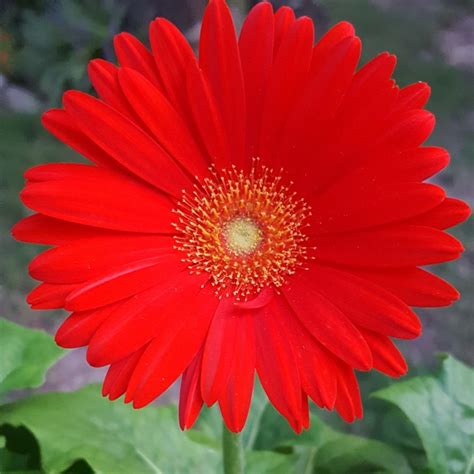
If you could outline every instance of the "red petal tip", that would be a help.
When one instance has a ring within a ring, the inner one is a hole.
[[[337,27],[338,28],[342,28],[346,29],[349,34],[353,36],[355,35],[355,29],[353,25],[349,22],[344,20],[337,23],[331,28],[333,28]]]

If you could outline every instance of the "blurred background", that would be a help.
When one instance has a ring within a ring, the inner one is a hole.
[[[119,31],[129,31],[145,41],[149,22],[158,15],[177,23],[193,45],[197,43],[205,0],[0,0],[0,315],[25,326],[40,328],[52,333],[65,315],[58,312],[31,311],[25,303],[25,295],[35,284],[27,275],[27,263],[40,249],[15,242],[10,237],[10,227],[28,212],[17,198],[23,184],[23,173],[26,168],[42,162],[81,160],[73,152],[43,131],[39,120],[41,112],[49,107],[58,105],[64,90],[72,88],[88,91],[90,87],[86,74],[87,61],[100,56],[113,61],[112,37]],[[474,0],[288,0],[271,2],[277,7],[284,4],[294,7],[298,15],[309,15],[315,20],[318,37],[339,20],[349,20],[354,24],[364,46],[363,62],[386,49],[399,57],[395,77],[401,86],[421,80],[429,83],[434,89],[428,108],[436,114],[438,123],[430,142],[451,150],[452,164],[436,179],[448,192],[474,204]],[[449,352],[470,365],[474,365],[474,325],[470,318],[474,304],[474,224],[470,221],[452,231],[465,243],[466,251],[461,260],[441,266],[434,271],[451,282],[462,292],[462,299],[454,307],[420,311],[424,326],[424,334],[420,339],[401,345],[409,361],[411,375],[428,370],[437,364],[436,352]],[[71,352],[52,369],[42,390],[74,390],[86,383],[102,379],[103,371],[87,367],[82,350]],[[373,389],[390,382],[374,374],[361,376],[364,399]],[[256,1],[230,0],[237,24],[241,23],[246,12]],[[177,391],[171,390],[167,396],[172,399]]]

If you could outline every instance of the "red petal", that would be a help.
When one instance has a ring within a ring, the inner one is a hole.
[[[156,85],[158,87],[162,90],[162,85],[156,69],[154,58],[148,49],[136,38],[131,34],[123,32],[115,36],[114,41],[114,46],[117,57],[121,66],[134,69]]]
[[[255,374],[256,355],[255,338],[253,324],[255,315],[249,311],[244,314],[241,314],[238,320],[236,342],[229,377],[223,394],[219,400],[219,405],[225,422],[228,429],[234,432],[240,432],[244,427],[249,411],[252,397]]]
[[[173,313],[168,314],[164,322],[167,324],[154,338],[134,372],[127,390],[126,401],[133,399],[133,406],[137,409],[148,404],[166,390],[189,365],[201,347],[211,319],[218,302],[213,289],[206,288],[201,290],[192,297],[187,298],[186,302],[180,301],[180,307],[173,305]]]
[[[350,186],[337,184],[331,187],[324,193],[315,197],[311,204],[313,210],[311,231],[316,234],[342,232],[376,226],[403,220],[409,217],[421,214],[439,205],[446,197],[443,189],[435,185],[422,183],[408,183],[386,184],[374,186],[366,182],[356,181]]]
[[[322,138],[317,142],[313,142],[312,155],[318,157],[324,157],[324,160],[318,160],[317,172],[312,173],[314,177],[313,189],[318,190],[325,187],[329,183],[364,164],[371,156],[368,152],[383,131],[388,116],[396,99],[398,92],[394,85],[394,81],[389,78],[395,66],[395,57],[384,53],[365,65],[354,75],[353,80],[344,97],[333,122],[319,131],[318,136]],[[382,149],[377,149],[376,153],[372,152],[374,157],[386,152]]]
[[[231,13],[224,0],[210,0],[205,12],[202,24],[200,43],[200,53],[199,57],[200,65],[209,80],[211,88],[218,103],[235,165],[242,166],[244,158],[245,134],[245,95],[242,71],[236,35]]]
[[[138,176],[159,188],[177,197],[181,197],[181,191],[191,184],[183,172],[167,153],[153,140],[130,120],[101,101],[81,92],[69,91],[64,94],[63,101],[67,112],[71,114],[77,121],[84,133],[118,162]]]
[[[226,133],[218,106],[213,94],[205,77],[201,70],[195,66],[191,66],[188,71],[187,90],[195,125],[199,131],[211,159],[218,169],[223,168],[230,163],[231,159]]]
[[[209,406],[215,403],[220,396],[225,390],[237,349],[236,347],[241,318],[243,318],[245,311],[235,306],[233,298],[223,298],[220,302],[216,312],[212,320],[206,340],[203,354],[201,378],[201,391],[204,402]]]
[[[415,313],[402,301],[388,291],[379,286],[345,272],[319,264],[311,267],[309,275],[306,276],[310,282],[311,286],[335,304],[354,324],[388,336],[403,338],[411,338],[419,336],[421,332],[421,325]]]
[[[189,109],[186,93],[186,76],[189,65],[196,63],[196,58],[194,52],[181,32],[170,22],[163,18],[158,18],[150,24],[149,36],[155,62],[165,91],[167,96],[178,112],[182,114],[186,122],[185,114],[187,114]]]
[[[88,345],[93,335],[106,320],[117,306],[117,304],[113,304],[96,310],[82,312],[72,313],[61,325],[57,331],[55,336],[55,340],[58,345],[64,348],[75,348]]]
[[[380,134],[380,137],[375,141],[374,148],[385,148],[398,150],[402,151],[419,146],[429,137],[433,130],[435,125],[435,119],[434,115],[427,111],[423,110],[410,110],[394,114],[384,125],[384,132]]]
[[[324,42],[325,51],[322,53],[323,45],[320,41],[314,50],[313,61],[320,59],[321,63],[311,71],[309,83],[306,91],[294,113],[296,115],[300,113],[306,118],[311,117],[317,121],[321,121],[333,117],[352,80],[361,52],[361,44],[360,39],[351,35],[330,48]],[[315,109],[319,109],[319,114],[315,113]]]
[[[463,250],[461,243],[456,239],[448,234],[428,227],[401,224],[399,225],[344,234],[322,235],[314,238],[316,249],[316,257],[320,260],[346,265],[369,267],[401,267],[434,264],[458,258]]]
[[[377,155],[359,166],[355,169],[338,180],[332,187],[341,189],[352,188],[357,185],[358,186],[377,184],[384,185],[388,183],[406,183],[421,182],[437,173],[448,165],[449,161],[449,155],[447,151],[441,148],[435,147],[425,147],[406,150],[405,152],[388,154],[383,156]]]
[[[296,117],[301,113],[304,119],[311,117],[319,122],[333,117],[352,80],[361,52],[361,43],[358,37],[349,36],[323,53],[321,51],[321,42],[314,48],[313,61],[321,56],[321,63],[311,71],[307,89],[301,98],[298,106],[293,113]]]
[[[271,3],[263,2],[257,4],[249,13],[242,27],[239,43],[243,74],[245,83],[247,119],[247,157],[256,157],[259,149],[258,144],[262,115],[263,102],[267,84],[269,80],[273,64],[274,42],[274,17]]]
[[[27,169],[24,173],[24,177],[27,183],[34,183],[52,181],[61,180],[72,177],[82,178],[85,174],[86,178],[90,173],[92,176],[103,177],[110,175],[114,177],[117,176],[123,177],[123,175],[111,170],[105,170],[99,167],[82,164],[72,163],[50,163],[48,164],[40,164]]]
[[[163,94],[151,83],[145,77],[131,69],[122,68],[119,73],[119,82],[130,104],[138,115],[148,126],[155,138],[166,151],[190,173],[201,178],[207,175],[207,164],[183,120]]]
[[[343,21],[338,23],[328,30],[318,41],[313,50],[313,55],[312,59],[311,72],[314,73],[319,69],[326,67],[328,61],[331,61],[331,51],[333,51],[335,46],[339,44],[344,40],[354,37],[355,33],[354,28],[349,22]]]
[[[361,419],[363,415],[363,411],[361,399],[358,383],[353,370],[346,364],[339,362],[339,370],[335,370],[338,377],[338,392],[335,407],[342,418],[347,422],[352,423],[357,418]]]
[[[311,60],[311,56],[314,37],[314,29],[312,21],[306,17],[302,17],[295,22],[284,38],[272,69],[270,80],[267,86],[263,110],[261,135],[260,140],[260,151],[259,156],[270,163],[276,150],[277,140],[288,117],[289,112],[295,100],[300,94],[306,82]]]
[[[398,98],[396,106],[394,111],[414,109],[420,109],[424,107],[428,101],[431,93],[431,89],[429,85],[423,82],[418,82],[405,87],[401,89]]]
[[[460,296],[458,291],[447,282],[436,276],[424,270],[417,268],[405,268],[401,269],[366,270],[367,269],[351,269],[350,272],[385,288],[410,306],[429,307],[447,306],[458,300]]]
[[[115,237],[98,237],[73,241],[57,248],[47,250],[36,257],[30,264],[30,273],[33,278],[56,284],[83,283],[90,279],[98,277],[109,271],[111,272],[127,263],[134,262],[155,256],[160,253],[171,248],[174,242],[171,237],[153,236],[124,236],[119,235]]]
[[[66,144],[74,150],[96,164],[111,168],[121,168],[121,166],[106,152],[84,134],[76,124],[72,116],[68,114],[65,110],[59,109],[50,109],[42,115],[42,123],[45,128],[58,139]]]
[[[180,390],[179,409],[179,422],[182,430],[189,429],[193,426],[199,414],[203,404],[203,402],[200,391],[200,376],[201,370],[202,350],[196,354],[196,355],[191,363],[184,372],[182,378]]]
[[[83,238],[90,238],[96,236],[110,236],[117,235],[117,232],[68,222],[38,214],[34,214],[21,220],[13,227],[12,232],[13,237],[19,241],[50,245],[60,245]]]
[[[420,215],[406,221],[406,224],[422,225],[432,227],[443,230],[457,225],[463,222],[469,218],[471,214],[471,210],[468,204],[461,200],[447,197],[440,205]]]
[[[364,329],[362,333],[371,350],[375,369],[392,377],[399,377],[406,374],[408,369],[404,358],[392,341],[386,336],[375,333]]]
[[[379,121],[388,115],[391,108],[386,106],[393,103],[394,84],[390,78],[394,70],[396,62],[396,57],[387,53],[382,53],[361,67],[356,73],[339,109],[337,125],[341,127],[342,138],[349,143],[368,143],[367,138],[374,137],[373,133],[378,131],[381,125]],[[363,137],[362,142],[359,136]]]
[[[42,283],[30,292],[27,297],[27,303],[31,305],[32,309],[58,309],[64,307],[66,297],[78,286],[74,284],[62,285],[55,285],[46,283]]]
[[[268,305],[256,311],[255,316],[255,334],[257,351],[256,360],[256,369],[263,387],[269,399],[274,406],[288,421],[295,431],[301,431],[301,384],[298,371],[295,370],[297,362],[292,345],[286,334],[286,329],[280,316],[281,310],[277,300],[273,299]]]
[[[396,66],[396,56],[392,55],[387,52],[383,52],[378,55],[362,66],[356,74],[352,86],[351,84],[350,96],[347,97],[347,100],[357,100],[357,95],[368,90],[375,84],[378,86],[382,83],[389,81]]]
[[[103,366],[120,360],[157,337],[161,340],[168,334],[171,339],[173,334],[181,329],[184,322],[191,317],[193,313],[192,302],[203,300],[203,297],[196,296],[198,289],[205,278],[204,276],[198,277],[183,272],[172,276],[167,281],[136,295],[117,308],[109,319],[94,336],[89,345],[87,356],[88,362],[94,366]],[[204,313],[202,319],[205,323],[209,318]],[[204,310],[194,308],[194,312],[200,313]],[[204,308],[210,307],[206,302]]]
[[[170,223],[172,216],[172,202],[162,194],[124,175],[106,169],[84,165],[66,164],[62,165],[43,165],[32,168],[27,172],[27,178],[46,179],[48,181],[28,183],[20,195],[24,204],[34,210],[55,218],[82,224],[110,229],[137,232],[170,233],[174,231]]]
[[[334,406],[336,398],[337,388],[336,379],[334,375],[334,369],[333,356],[316,341],[304,327],[283,298],[279,301],[280,316],[284,319],[286,327],[293,344],[297,358],[302,387],[315,403],[322,407],[326,407],[331,410]]]
[[[307,330],[324,346],[330,351],[354,367],[366,371],[372,367],[372,363],[370,351],[364,339],[358,330],[340,309],[335,306],[331,301],[316,291],[311,279],[311,275],[300,272],[291,278],[290,282],[283,288],[283,292],[291,307]]]
[[[274,44],[274,57],[277,57],[283,39],[296,20],[294,12],[291,8],[286,6],[282,6],[276,11],[274,18],[275,23]]]
[[[105,102],[112,107],[123,114],[133,119],[135,116],[120,87],[118,76],[119,68],[111,63],[101,59],[93,59],[88,66],[88,72],[90,80],[99,97]]]
[[[102,393],[103,396],[107,396],[111,400],[115,400],[124,394],[127,388],[130,378],[142,355],[146,347],[145,347],[118,362],[111,365],[108,370],[103,384]]]
[[[102,276],[96,279],[88,280],[86,284],[78,286],[75,290],[70,293],[66,301],[66,309],[74,311],[82,311],[105,305],[132,296],[160,283],[182,270],[185,266],[181,261],[181,255],[164,253],[156,257],[129,263],[112,271],[108,271]]]
[[[328,165],[320,162],[328,160],[326,156],[318,154],[318,149],[336,127],[333,120],[340,103],[350,84],[360,56],[361,44],[359,38],[349,37],[329,49],[323,63],[309,74],[308,84],[299,98],[292,111],[282,134],[281,147],[279,145],[280,160],[284,167],[289,170],[291,176],[300,186],[311,189],[314,185],[314,174],[318,174],[320,168]],[[319,49],[316,45],[315,52]]]

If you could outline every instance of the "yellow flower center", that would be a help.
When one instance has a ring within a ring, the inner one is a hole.
[[[239,256],[251,255],[259,246],[263,239],[263,234],[257,223],[248,217],[241,217],[239,216],[228,221],[223,227],[223,233],[224,244],[228,250]]]
[[[185,253],[185,259],[191,272],[196,273],[207,272],[219,296],[231,296],[246,300],[257,295],[260,290],[268,286],[281,287],[290,275],[308,259],[307,237],[304,232],[307,225],[305,221],[310,214],[310,209],[303,199],[298,199],[288,186],[282,185],[282,177],[266,167],[258,165],[257,160],[249,173],[234,169],[212,172],[212,177],[195,186],[194,192],[185,192],[176,210],[179,220],[174,224],[176,231],[176,247]]]

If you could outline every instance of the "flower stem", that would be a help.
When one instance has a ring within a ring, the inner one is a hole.
[[[222,439],[223,453],[224,474],[244,474],[244,463],[242,446],[240,434],[229,431],[224,424],[223,427]]]

